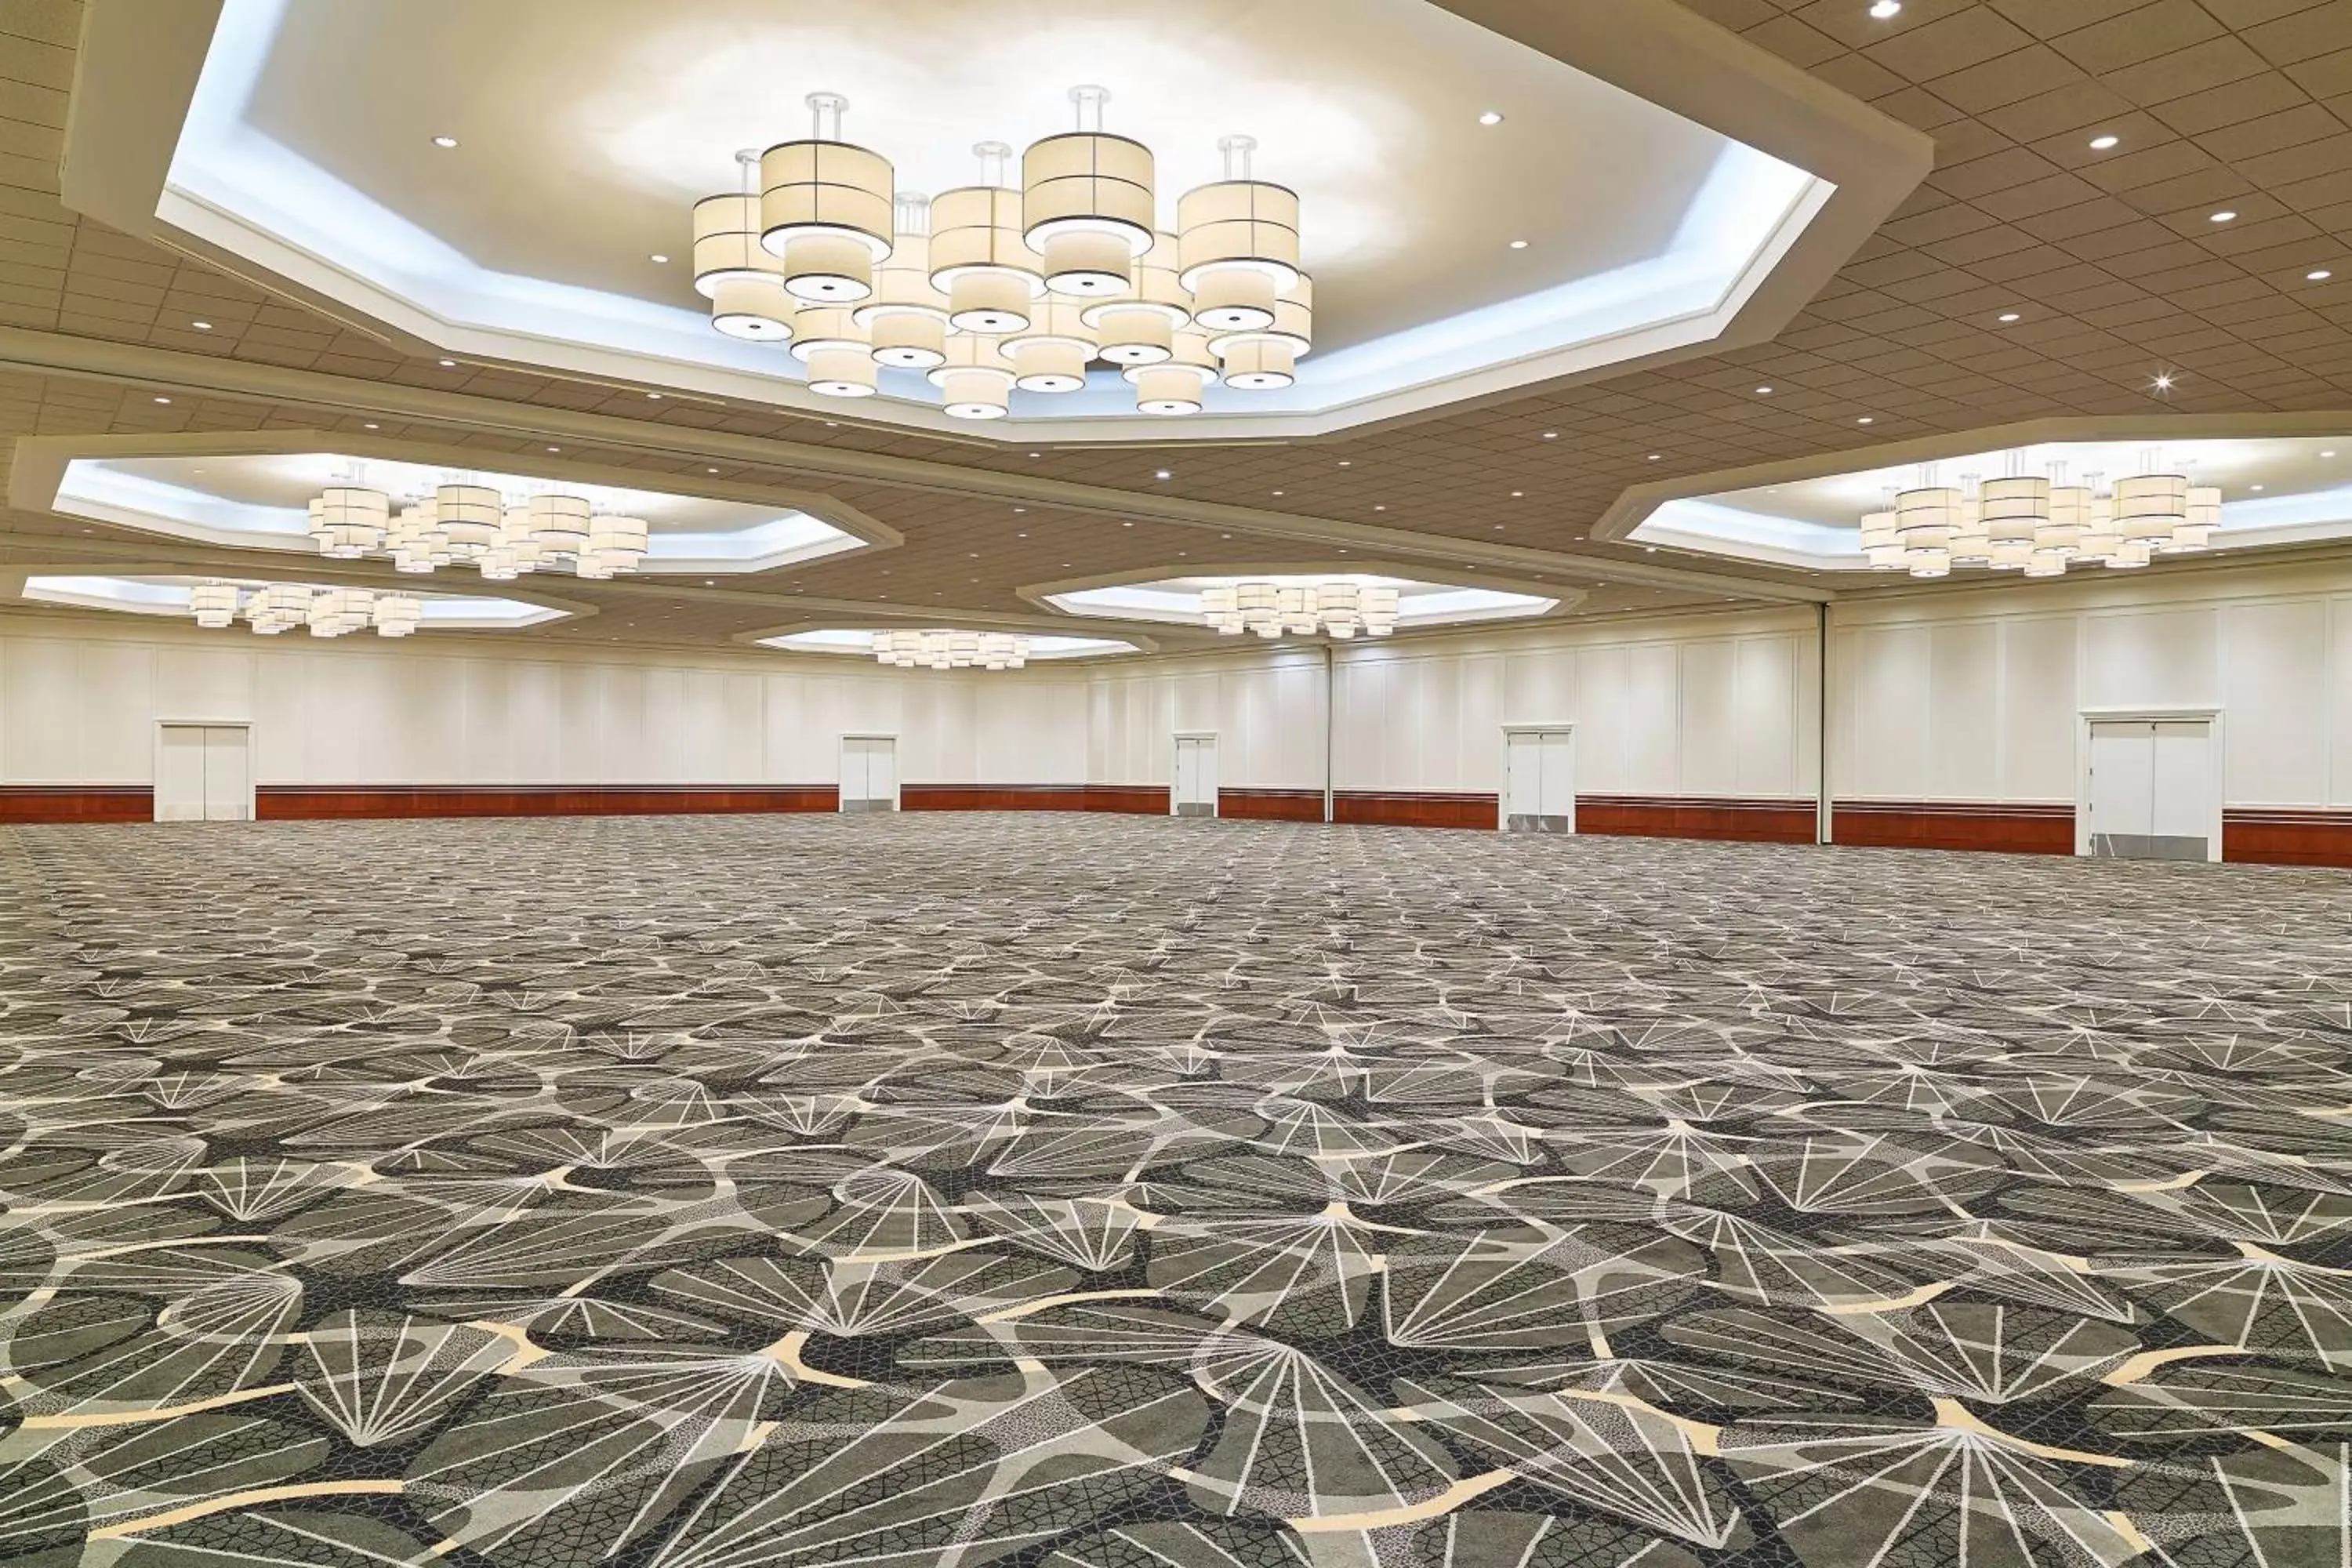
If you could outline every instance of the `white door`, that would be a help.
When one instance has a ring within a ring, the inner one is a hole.
[[[204,729],[204,818],[212,821],[245,821],[250,818],[249,731],[242,727],[211,726]]]
[[[244,821],[251,818],[249,731],[242,726],[190,724],[166,724],[160,727],[154,795],[155,821]]]
[[[2090,725],[2089,784],[2085,793],[2091,855],[2109,858],[2205,860],[2212,858],[2212,816],[2210,724],[2203,721],[2096,721]]]
[[[840,809],[845,812],[891,811],[897,808],[895,738],[845,736],[842,744],[840,795]]]
[[[1519,731],[1507,732],[1503,827],[1514,831],[1570,832],[1574,831],[1574,798],[1572,731]]]
[[[1216,741],[1211,736],[1178,736],[1175,742],[1175,784],[1171,799],[1173,815],[1214,816],[1217,812]]]

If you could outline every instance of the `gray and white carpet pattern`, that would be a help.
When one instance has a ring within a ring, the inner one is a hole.
[[[0,1551],[9,1564],[982,1565],[1162,1568],[1829,1567],[2301,1568],[2352,1560],[2352,880],[2338,873],[1105,817],[943,816],[331,824],[18,830],[0,837]]]

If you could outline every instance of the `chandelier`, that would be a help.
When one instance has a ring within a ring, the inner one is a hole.
[[[1265,638],[1321,633],[1343,641],[1361,634],[1377,638],[1391,636],[1396,626],[1400,595],[1396,587],[1335,582],[1314,585],[1286,585],[1268,581],[1246,581],[1204,588],[1200,595],[1200,612],[1205,624],[1223,635],[1237,635],[1246,630]]]
[[[1009,145],[980,142],[978,182],[929,197],[896,190],[890,162],[841,139],[842,97],[809,94],[810,137],[738,154],[741,188],[697,202],[692,214],[695,288],[709,300],[713,329],[736,339],[788,345],[815,394],[844,398],[875,395],[885,365],[924,374],[950,417],[1003,418],[1013,389],[1056,395],[1084,389],[1091,365],[1106,364],[1132,384],[1139,412],[1167,416],[1199,413],[1210,384],[1256,392],[1289,386],[1312,341],[1312,282],[1300,268],[1299,199],[1290,189],[1252,177],[1252,137],[1222,138],[1226,176],[1181,195],[1171,231],[1160,228],[1151,149],[1102,129],[1105,89],[1072,88],[1076,128],[1034,142],[1021,159],[1019,185],[1007,184]]]
[[[1954,566],[1979,566],[2036,577],[2063,576],[2070,564],[2126,569],[2146,566],[2154,554],[2186,554],[2207,550],[2221,517],[2221,493],[2218,487],[2193,485],[2184,474],[2158,472],[2158,456],[2148,453],[2140,475],[2120,479],[2107,490],[2094,473],[2080,486],[2066,484],[2064,464],[2053,464],[2050,478],[2024,475],[2020,456],[2011,454],[2008,476],[1979,482],[1969,474],[1956,487],[1939,485],[1933,464],[1925,465],[1917,487],[1891,493],[1885,507],[1861,520],[1861,547],[1872,568],[1927,578],[1946,577]]]
[[[415,498],[401,498],[354,481],[329,486],[309,504],[309,534],[322,556],[337,559],[388,557],[402,573],[427,574],[445,566],[471,565],[488,580],[511,581],[524,573],[566,568],[582,579],[606,579],[637,570],[649,547],[649,525],[642,519],[598,511],[586,497],[550,492],[513,500],[498,488],[469,482],[449,482]]]
[[[190,589],[190,609],[199,627],[225,629],[242,617],[259,635],[274,635],[302,626],[314,637],[331,637],[372,628],[383,637],[406,637],[416,630],[424,615],[421,601],[413,595],[359,589],[276,584],[244,591],[232,584],[205,583]]]
[[[1032,641],[1026,635],[943,629],[873,631],[869,637],[877,662],[898,668],[1014,669],[1024,668]]]

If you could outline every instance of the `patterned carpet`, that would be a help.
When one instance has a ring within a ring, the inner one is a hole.
[[[2327,872],[1080,816],[921,816],[44,828],[0,838],[0,1563],[173,1564],[1050,1564],[1054,1568],[1565,1568],[2337,1565],[2352,1556],[2352,879]]]

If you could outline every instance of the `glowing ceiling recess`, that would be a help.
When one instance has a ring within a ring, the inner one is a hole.
[[[1199,414],[1211,382],[1254,393],[1291,386],[1297,360],[1311,347],[1311,282],[1300,269],[1300,200],[1289,188],[1251,178],[1252,137],[1221,138],[1226,177],[1188,192],[1177,205],[1177,232],[1158,229],[1153,153],[1142,143],[1103,132],[1104,88],[1070,89],[1077,128],[1034,142],[1023,156],[1021,186],[1005,185],[1005,143],[978,142],[979,182],[930,197],[895,189],[890,162],[841,138],[842,96],[809,94],[810,137],[739,154],[744,189],[705,198],[693,206],[695,287],[710,300],[713,328],[730,338],[789,344],[816,395],[847,398],[875,395],[884,364],[924,373],[951,418],[992,420],[1009,415],[1013,389],[1059,396],[1085,390],[1094,363],[1105,363],[1134,386],[1137,412],[1159,416]]]
[[[1020,669],[1032,660],[1054,660],[1139,651],[1135,643],[1117,639],[946,628],[877,629],[822,628],[759,638],[762,645],[790,651],[872,656],[877,663],[897,668],[1007,669]]]
[[[226,630],[241,620],[257,635],[277,635],[299,627],[322,639],[369,630],[386,637],[405,637],[421,628],[495,629],[520,627],[564,618],[564,610],[509,599],[393,593],[313,584],[163,576],[39,575],[26,579],[26,600],[157,616],[192,616],[199,627]]]
[[[1650,70],[1637,91],[1426,0],[1205,0],[1177,12],[1095,0],[899,0],[887,7],[757,0],[599,9],[599,26],[578,26],[576,0],[223,0],[185,114],[173,125],[167,175],[140,216],[378,320],[464,364],[473,357],[809,408],[862,396],[861,416],[936,430],[992,418],[993,439],[1121,438],[1183,413],[1185,438],[1316,434],[1704,344],[1794,307],[1793,274],[1826,276],[1837,258],[1799,244],[1851,188],[1863,206],[1900,200],[1855,170],[1878,132],[1779,103],[1766,73],[1737,74],[1743,139],[1714,130],[1724,95],[1676,107],[1679,75]],[[712,177],[816,88],[817,133],[769,147],[745,165],[748,184]],[[1765,151],[1762,141],[1839,170],[1836,182]],[[856,100],[857,143],[837,140],[840,100]],[[1623,26],[1671,31],[1634,8]]]

